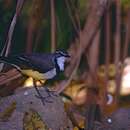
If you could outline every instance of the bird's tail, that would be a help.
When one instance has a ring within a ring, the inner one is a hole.
[[[11,62],[10,58],[6,57],[0,56],[0,62],[3,63],[7,64],[12,66],[18,70],[21,70],[20,67],[15,64]]]

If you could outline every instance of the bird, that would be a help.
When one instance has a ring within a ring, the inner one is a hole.
[[[53,53],[28,53],[30,54],[23,53],[14,55],[10,55],[6,57],[2,56],[0,56],[0,62],[8,64],[14,67],[22,74],[29,77],[32,77],[34,82],[34,86],[39,96],[39,98],[43,98],[45,100],[46,98],[41,96],[41,95],[35,83],[35,81],[39,81],[43,80],[45,81],[51,79],[52,79],[58,75],[59,73],[64,71],[65,67],[65,62],[70,56],[68,52],[63,50],[57,50]],[[45,90],[49,93],[50,91],[47,89]],[[43,101],[43,104],[45,104],[45,101]],[[50,94],[49,95],[50,97]]]

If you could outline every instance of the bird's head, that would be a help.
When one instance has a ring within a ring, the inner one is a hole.
[[[55,54],[57,64],[60,70],[60,71],[64,71],[64,68],[66,59],[70,58],[70,54],[69,56],[68,52],[64,51],[56,51]]]

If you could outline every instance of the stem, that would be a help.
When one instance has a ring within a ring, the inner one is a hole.
[[[56,23],[55,10],[55,5],[54,0],[50,0],[51,12],[51,52],[54,52],[56,49]]]
[[[122,58],[123,62],[128,54],[129,41],[130,39],[129,40],[130,32],[130,8],[128,8],[127,16],[127,20],[126,31],[125,40],[123,52],[123,60]]]
[[[116,80],[115,78],[116,82],[116,94],[115,103],[118,104],[118,99],[120,91],[120,85],[121,79],[120,81],[121,76],[119,72],[119,68],[120,56],[121,42],[119,41],[121,41],[120,37],[122,36],[120,34],[121,30],[121,26],[120,28],[121,22],[121,9],[120,0],[115,0],[116,2],[116,27],[115,42],[115,59],[116,73]]]

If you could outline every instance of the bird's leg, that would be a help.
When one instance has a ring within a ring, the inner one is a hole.
[[[47,93],[49,97],[56,96],[57,96],[57,93],[54,91],[50,90],[46,87],[44,87],[46,92],[47,92]],[[43,84],[40,80],[38,81],[42,84]]]
[[[51,103],[52,102],[46,99],[50,96],[43,97],[40,92],[36,84],[35,80],[33,80],[34,87],[38,95],[36,95],[36,97],[41,99],[43,105],[45,105],[45,102]]]

